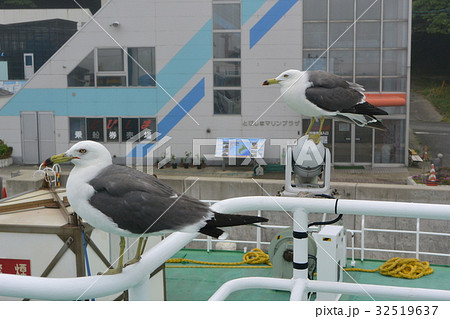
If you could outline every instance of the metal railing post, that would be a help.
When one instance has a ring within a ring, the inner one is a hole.
[[[416,259],[419,259],[420,245],[420,218],[417,218],[416,223]]]
[[[364,256],[365,238],[365,215],[362,215],[361,218],[361,257],[360,255],[361,261],[364,261]]]
[[[261,229],[260,227],[256,227],[256,239],[257,243],[256,244],[256,248],[261,249]],[[257,212],[257,216],[260,217],[261,217],[261,210],[258,210]]]
[[[293,247],[294,252],[293,261],[293,279],[307,279],[308,273],[308,236],[307,232],[308,226],[308,216],[306,210],[299,208],[293,211],[293,240],[294,244]]]

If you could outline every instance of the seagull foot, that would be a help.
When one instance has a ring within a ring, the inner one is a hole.
[[[130,260],[126,263],[124,264],[124,268],[128,266],[136,263],[140,261],[141,257],[136,257]]]
[[[122,268],[111,268],[109,269],[103,273],[101,272],[100,272],[96,275],[113,275],[118,274],[122,272]]]
[[[320,135],[318,134],[311,134],[307,136],[310,138],[308,139],[311,139],[316,145],[320,143],[321,142]]]

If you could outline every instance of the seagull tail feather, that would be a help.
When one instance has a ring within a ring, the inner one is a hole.
[[[268,220],[267,218],[255,216],[226,214],[214,213],[214,215],[211,219],[207,220],[206,225],[199,230],[200,233],[217,238],[218,238],[225,232],[217,227],[228,227],[233,226],[253,224],[261,222],[267,222]]]
[[[367,127],[385,131],[389,130],[385,127],[381,121],[377,119],[373,116],[365,114],[345,113],[340,113],[335,116],[341,121],[343,121],[349,123],[353,123],[361,127]]]
[[[383,131],[388,131],[389,129],[384,125],[383,124],[381,121],[377,120],[376,122],[370,123],[366,126],[368,127]]]

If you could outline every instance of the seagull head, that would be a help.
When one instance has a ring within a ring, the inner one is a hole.
[[[297,70],[292,69],[283,72],[278,76],[276,78],[265,80],[262,85],[280,84],[282,87],[285,86],[290,86],[294,84],[304,73],[304,72]]]
[[[111,154],[103,145],[97,142],[86,140],[77,143],[64,153],[59,154],[53,156],[49,158],[43,163],[43,168],[51,165],[70,161],[76,166],[106,165],[112,164]]]

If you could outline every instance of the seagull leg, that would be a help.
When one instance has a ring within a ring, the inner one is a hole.
[[[315,144],[319,144],[320,142],[321,133],[325,118],[326,117],[322,117],[320,121],[320,124],[318,134],[316,135],[312,138],[315,143]]]
[[[103,275],[112,275],[117,274],[122,272],[123,266],[123,256],[125,248],[125,239],[124,237],[120,237],[120,242],[119,247],[120,245],[119,258],[117,268],[111,268],[106,271]]]
[[[132,264],[139,262],[139,261],[141,258],[141,256],[144,251],[148,238],[147,236],[146,238],[140,237],[138,242],[138,246],[137,248],[135,257],[129,261],[123,266],[126,267]]]
[[[305,134],[306,135],[308,135],[310,132],[315,122],[315,118],[313,117],[312,116],[310,123],[310,124]]]
[[[315,122],[315,118],[313,117],[312,117],[309,125],[307,130],[304,135],[301,136],[297,138],[297,142],[301,137],[309,135],[309,133],[313,126]]]

